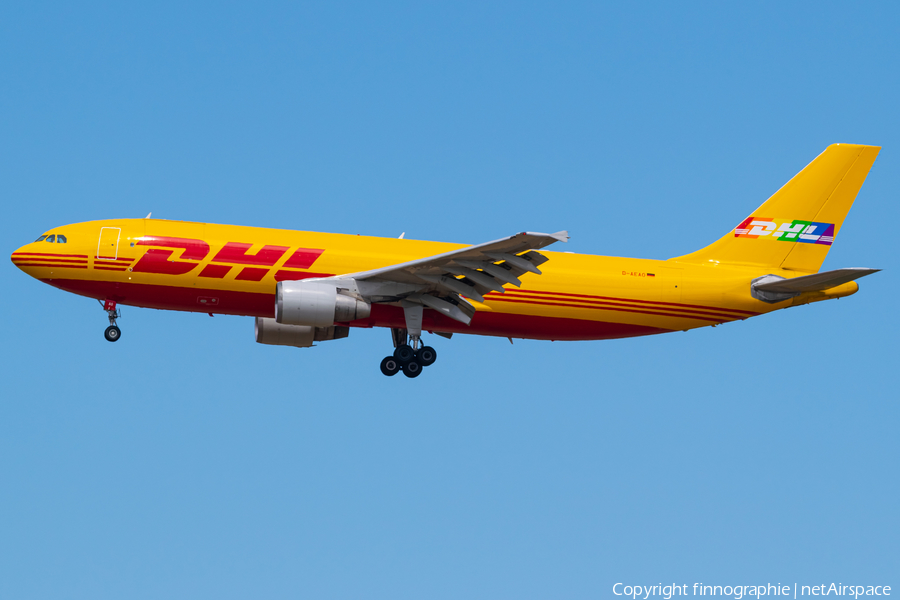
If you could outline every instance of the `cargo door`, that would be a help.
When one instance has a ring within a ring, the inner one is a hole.
[[[118,258],[118,246],[121,233],[121,228],[113,227],[101,227],[96,258],[101,259],[112,259],[114,260]]]

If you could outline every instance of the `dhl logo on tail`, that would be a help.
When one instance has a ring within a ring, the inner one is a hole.
[[[735,237],[742,238],[763,239],[814,244],[831,245],[834,240],[835,224],[800,220],[775,219],[750,216],[734,230]]]

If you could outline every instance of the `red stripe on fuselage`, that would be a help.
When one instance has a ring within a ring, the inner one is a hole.
[[[64,279],[49,279],[44,282],[66,291],[90,297],[140,307],[208,313],[212,307],[214,313],[247,316],[274,317],[274,294],[206,289],[131,283]],[[551,340],[589,340],[622,338],[670,332],[666,329],[639,325],[566,318],[508,314],[486,311],[476,313],[469,327],[433,311],[426,311],[423,320],[423,330],[432,331]],[[406,327],[402,307],[373,305],[371,317],[348,324],[355,327]],[[219,301],[215,306],[198,304],[198,297],[215,297]]]
[[[116,281],[101,281],[62,279],[43,280],[50,285],[77,294],[103,300],[112,300],[118,303],[147,308],[209,313],[209,306],[198,306],[198,297],[214,297],[220,300],[214,313],[249,316],[274,317],[274,285],[272,294],[210,289],[196,287],[180,287]]]
[[[253,244],[245,243],[229,242],[213,257],[213,262],[222,263],[230,263],[246,265],[264,266],[273,267],[289,249],[289,247],[266,245],[254,255],[248,255],[246,251],[251,248]]]
[[[209,264],[199,273],[199,277],[212,278],[220,279],[225,277],[231,269],[231,266]]]
[[[539,301],[525,299],[507,298],[498,298],[492,297],[489,301],[500,301],[512,303],[516,303],[553,306],[588,309],[595,310],[605,310],[662,316],[686,318],[718,322],[726,320],[721,317],[717,317],[711,315],[697,316],[684,313],[666,312],[661,312],[662,309],[658,310],[652,310],[652,306],[645,309],[629,308],[623,305],[597,306],[591,306],[583,304]],[[727,317],[727,319],[734,319],[738,317]]]
[[[282,266],[285,268],[290,268],[307,269],[311,267],[319,257],[323,254],[324,250],[320,249],[316,249],[298,248],[291,256]]]
[[[511,289],[507,288],[507,293],[511,292],[515,295],[520,294],[533,294],[549,296],[557,296],[574,299],[581,298],[593,300],[603,300],[627,302],[652,305],[659,305],[659,308],[669,307],[686,309],[689,308],[720,312],[729,313],[735,313],[750,316],[756,316],[761,314],[757,312],[741,310],[680,303],[643,300],[636,299],[579,294],[540,291],[536,290],[527,290]],[[502,295],[497,292],[490,292],[484,296],[491,298]]]
[[[137,273],[149,273],[175,275],[182,275],[187,273],[197,267],[199,263],[179,261],[169,258],[173,255],[173,250],[165,250],[152,248],[147,250],[143,256],[133,268],[133,271]]]
[[[748,317],[741,315],[735,315],[723,312],[705,311],[686,309],[676,307],[659,305],[635,304],[631,300],[613,301],[585,300],[554,298],[547,296],[521,294],[493,295],[486,298],[487,302],[499,301],[529,303],[593,309],[605,309],[616,310],[612,307],[628,309],[634,309],[634,312],[661,311],[647,314],[672,314],[689,318],[701,318],[709,320],[730,320]]]
[[[235,280],[246,281],[252,281],[257,282],[262,280],[268,272],[269,268],[244,267],[235,278]]]
[[[15,264],[19,264],[24,261],[31,263],[40,262],[40,263],[59,264],[75,264],[88,265],[86,260],[67,259],[41,258],[33,257],[35,258],[20,258],[18,259],[14,258],[13,261]]]
[[[89,257],[86,255],[64,254],[42,253],[16,252],[12,254],[12,258],[18,257],[33,256],[42,257],[40,256],[55,257],[78,258],[86,259]]]
[[[51,263],[30,263],[16,263],[16,266],[23,267],[33,267],[56,268],[86,269],[88,269],[87,265],[55,264]]]
[[[667,333],[671,330],[640,325],[555,317],[508,314],[486,311],[476,313],[468,327],[433,310],[424,312],[422,329],[428,331],[548,340],[568,341],[613,339]],[[372,306],[372,312],[369,318],[362,322],[354,322],[347,325],[405,328],[406,324],[403,309],[399,307],[376,304]]]

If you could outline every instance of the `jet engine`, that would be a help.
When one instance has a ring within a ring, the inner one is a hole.
[[[285,325],[298,325],[318,327],[331,327],[336,322],[346,322],[369,317],[371,310],[371,304],[345,294],[339,293],[334,284],[299,281],[282,281],[277,284],[275,319],[277,323]]]
[[[273,319],[256,317],[255,322],[255,334],[256,342],[269,345],[280,345],[304,348],[313,346],[313,341],[324,341],[345,338],[349,333],[349,327],[343,326],[317,327],[306,325],[287,325],[278,323]]]

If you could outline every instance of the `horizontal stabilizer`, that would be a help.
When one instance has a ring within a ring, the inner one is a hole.
[[[776,279],[770,276],[767,281],[762,281],[753,284],[754,290],[778,294],[796,294],[815,291],[823,291],[879,271],[881,269],[863,268],[845,268],[788,279]]]

